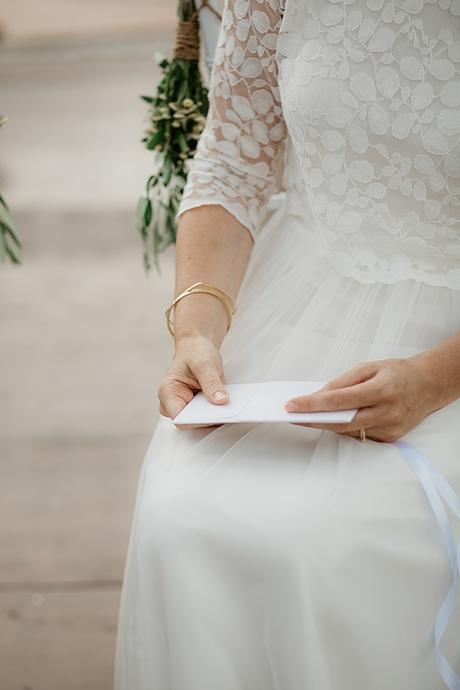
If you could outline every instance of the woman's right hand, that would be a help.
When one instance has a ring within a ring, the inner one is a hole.
[[[197,391],[202,390],[207,399],[214,404],[226,404],[230,399],[224,387],[224,380],[223,363],[219,350],[211,340],[205,336],[195,335],[181,338],[176,344],[176,349],[172,362],[165,375],[158,389],[158,396],[160,403],[160,413],[173,419],[194,396]],[[176,428],[186,428],[202,426],[216,426],[214,425],[180,425]]]

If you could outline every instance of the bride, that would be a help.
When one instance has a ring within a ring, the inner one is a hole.
[[[211,79],[211,107],[181,204],[177,246],[176,297],[196,283],[200,284],[173,304],[175,355],[159,389],[161,416],[146,457],[139,485],[121,604],[116,664],[116,690],[435,690],[460,688],[460,615],[454,604],[458,564],[454,553],[459,524],[448,510],[460,513],[460,375],[460,0],[226,0]],[[178,429],[172,420],[199,388],[216,406],[228,403],[225,383],[284,379],[329,381],[321,391],[286,402],[288,410],[310,411],[360,408],[354,420],[347,425],[243,424]],[[282,204],[270,214],[266,199],[285,188]]]

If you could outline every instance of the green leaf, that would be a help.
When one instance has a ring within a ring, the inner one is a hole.
[[[6,240],[2,232],[0,232],[0,263],[3,263],[7,256],[6,245]]]
[[[2,262],[8,257],[13,263],[18,264],[21,262],[19,250],[21,249],[21,244],[16,232],[15,224],[4,199],[0,195],[0,262]]]
[[[21,243],[16,233],[16,230],[12,219],[8,211],[4,208],[0,206],[0,227],[5,235],[8,235],[10,238],[18,248],[21,248]]]
[[[150,208],[150,215],[151,213],[151,201],[146,197],[144,196],[139,199],[137,206],[136,213],[136,218],[138,227],[142,227],[144,225],[147,213],[148,208]]]
[[[172,174],[172,168],[170,159],[169,158],[164,161],[164,166],[162,171],[163,181],[164,186],[168,186],[171,180]]]
[[[12,248],[7,245],[6,250],[6,252],[12,263],[17,265],[21,263],[20,257],[19,256]]]
[[[146,144],[146,148],[150,150],[152,150],[159,144],[163,142],[164,138],[164,132],[162,129],[155,132],[152,137],[147,140]]]
[[[146,185],[146,191],[147,195],[148,193],[152,187],[153,186],[157,183],[158,179],[158,176],[156,175],[151,175],[148,179]]]
[[[177,140],[181,151],[185,153],[187,153],[189,148],[187,140],[185,135],[183,131],[182,130],[178,130],[177,136]]]
[[[144,222],[147,227],[149,226],[152,220],[153,211],[151,202],[148,198],[144,214]]]
[[[177,95],[177,102],[180,103],[187,97],[188,93],[188,85],[187,80],[184,79],[181,84]]]

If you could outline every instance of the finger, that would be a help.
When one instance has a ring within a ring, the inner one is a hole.
[[[353,419],[353,420],[348,423],[339,424],[323,423],[292,423],[298,425],[316,429],[332,431],[336,433],[359,434],[361,429],[368,429],[376,426],[379,419],[379,414],[377,406],[360,409]]]
[[[207,365],[208,366],[202,366],[193,372],[200,384],[200,386],[204,394],[209,401],[215,404],[226,404],[229,400],[229,395],[225,389],[219,373],[215,367]]]
[[[368,362],[362,363],[354,367],[343,374],[329,381],[321,390],[323,391],[343,388],[361,383],[373,377],[378,372],[380,363],[378,362]]]
[[[184,384],[188,387],[192,389],[198,390],[200,389],[200,385],[197,379],[193,377],[190,377],[185,375],[174,373],[174,382],[179,382]]]
[[[346,432],[336,428],[330,428],[334,425],[316,425],[292,423],[292,425],[303,426],[315,429],[322,430],[331,431],[340,435],[347,436],[361,440],[361,436],[360,431],[352,431]],[[372,427],[368,428],[365,428],[365,440],[383,441],[387,441],[387,435],[385,431],[378,427]]]
[[[173,394],[169,394],[165,393],[163,399],[162,404],[160,407],[160,411],[163,415],[174,419],[185,406],[188,401],[186,401],[182,398],[178,396]]]
[[[286,411],[291,412],[308,412],[331,411],[345,410],[370,406],[378,401],[378,391],[373,380],[372,378],[363,383],[335,390],[321,390],[306,396],[299,396],[288,401],[285,406]]]
[[[320,430],[331,431],[340,435],[349,437],[361,440],[361,435],[360,431],[349,431],[347,432],[337,428],[328,428],[333,425],[318,425],[300,424],[291,423],[294,424]],[[365,428],[365,440],[381,441],[386,440],[386,432],[378,427]]]
[[[382,437],[381,429],[378,427],[371,427],[365,429],[365,438],[363,442],[371,440],[380,442],[384,440],[384,434]],[[359,439],[362,442],[361,436],[359,432],[351,432],[344,435]]]
[[[160,413],[172,419],[177,415],[194,396],[193,392],[188,387],[175,384],[165,385],[159,394],[160,404]]]

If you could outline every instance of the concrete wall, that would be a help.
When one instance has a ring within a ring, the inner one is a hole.
[[[173,352],[163,313],[173,293],[173,249],[162,258],[162,274],[143,275],[140,244],[134,224],[134,206],[150,168],[150,157],[140,144],[145,109],[137,95],[151,91],[158,76],[151,57],[156,49],[167,54],[171,44],[172,22],[166,30],[155,24],[154,3],[132,2],[133,16],[150,16],[153,29],[138,36],[118,31],[128,3],[67,1],[36,3],[3,3],[2,22],[12,35],[0,48],[1,111],[10,116],[1,133],[0,187],[12,207],[25,248],[22,267],[0,266],[0,690],[110,690],[118,603],[138,472],[157,417],[156,388]],[[90,30],[63,42],[61,25],[72,26],[78,4],[101,33],[97,38]],[[52,17],[57,38],[42,40],[50,25],[45,16]],[[108,20],[114,30],[105,32]],[[159,9],[169,12],[164,1]],[[28,10],[21,18],[20,6]]]
[[[39,0],[1,0],[0,17],[4,40],[11,42],[39,42],[76,37],[100,36],[111,34],[123,36],[129,33],[147,33],[168,28],[174,20],[176,5],[175,0]]]

